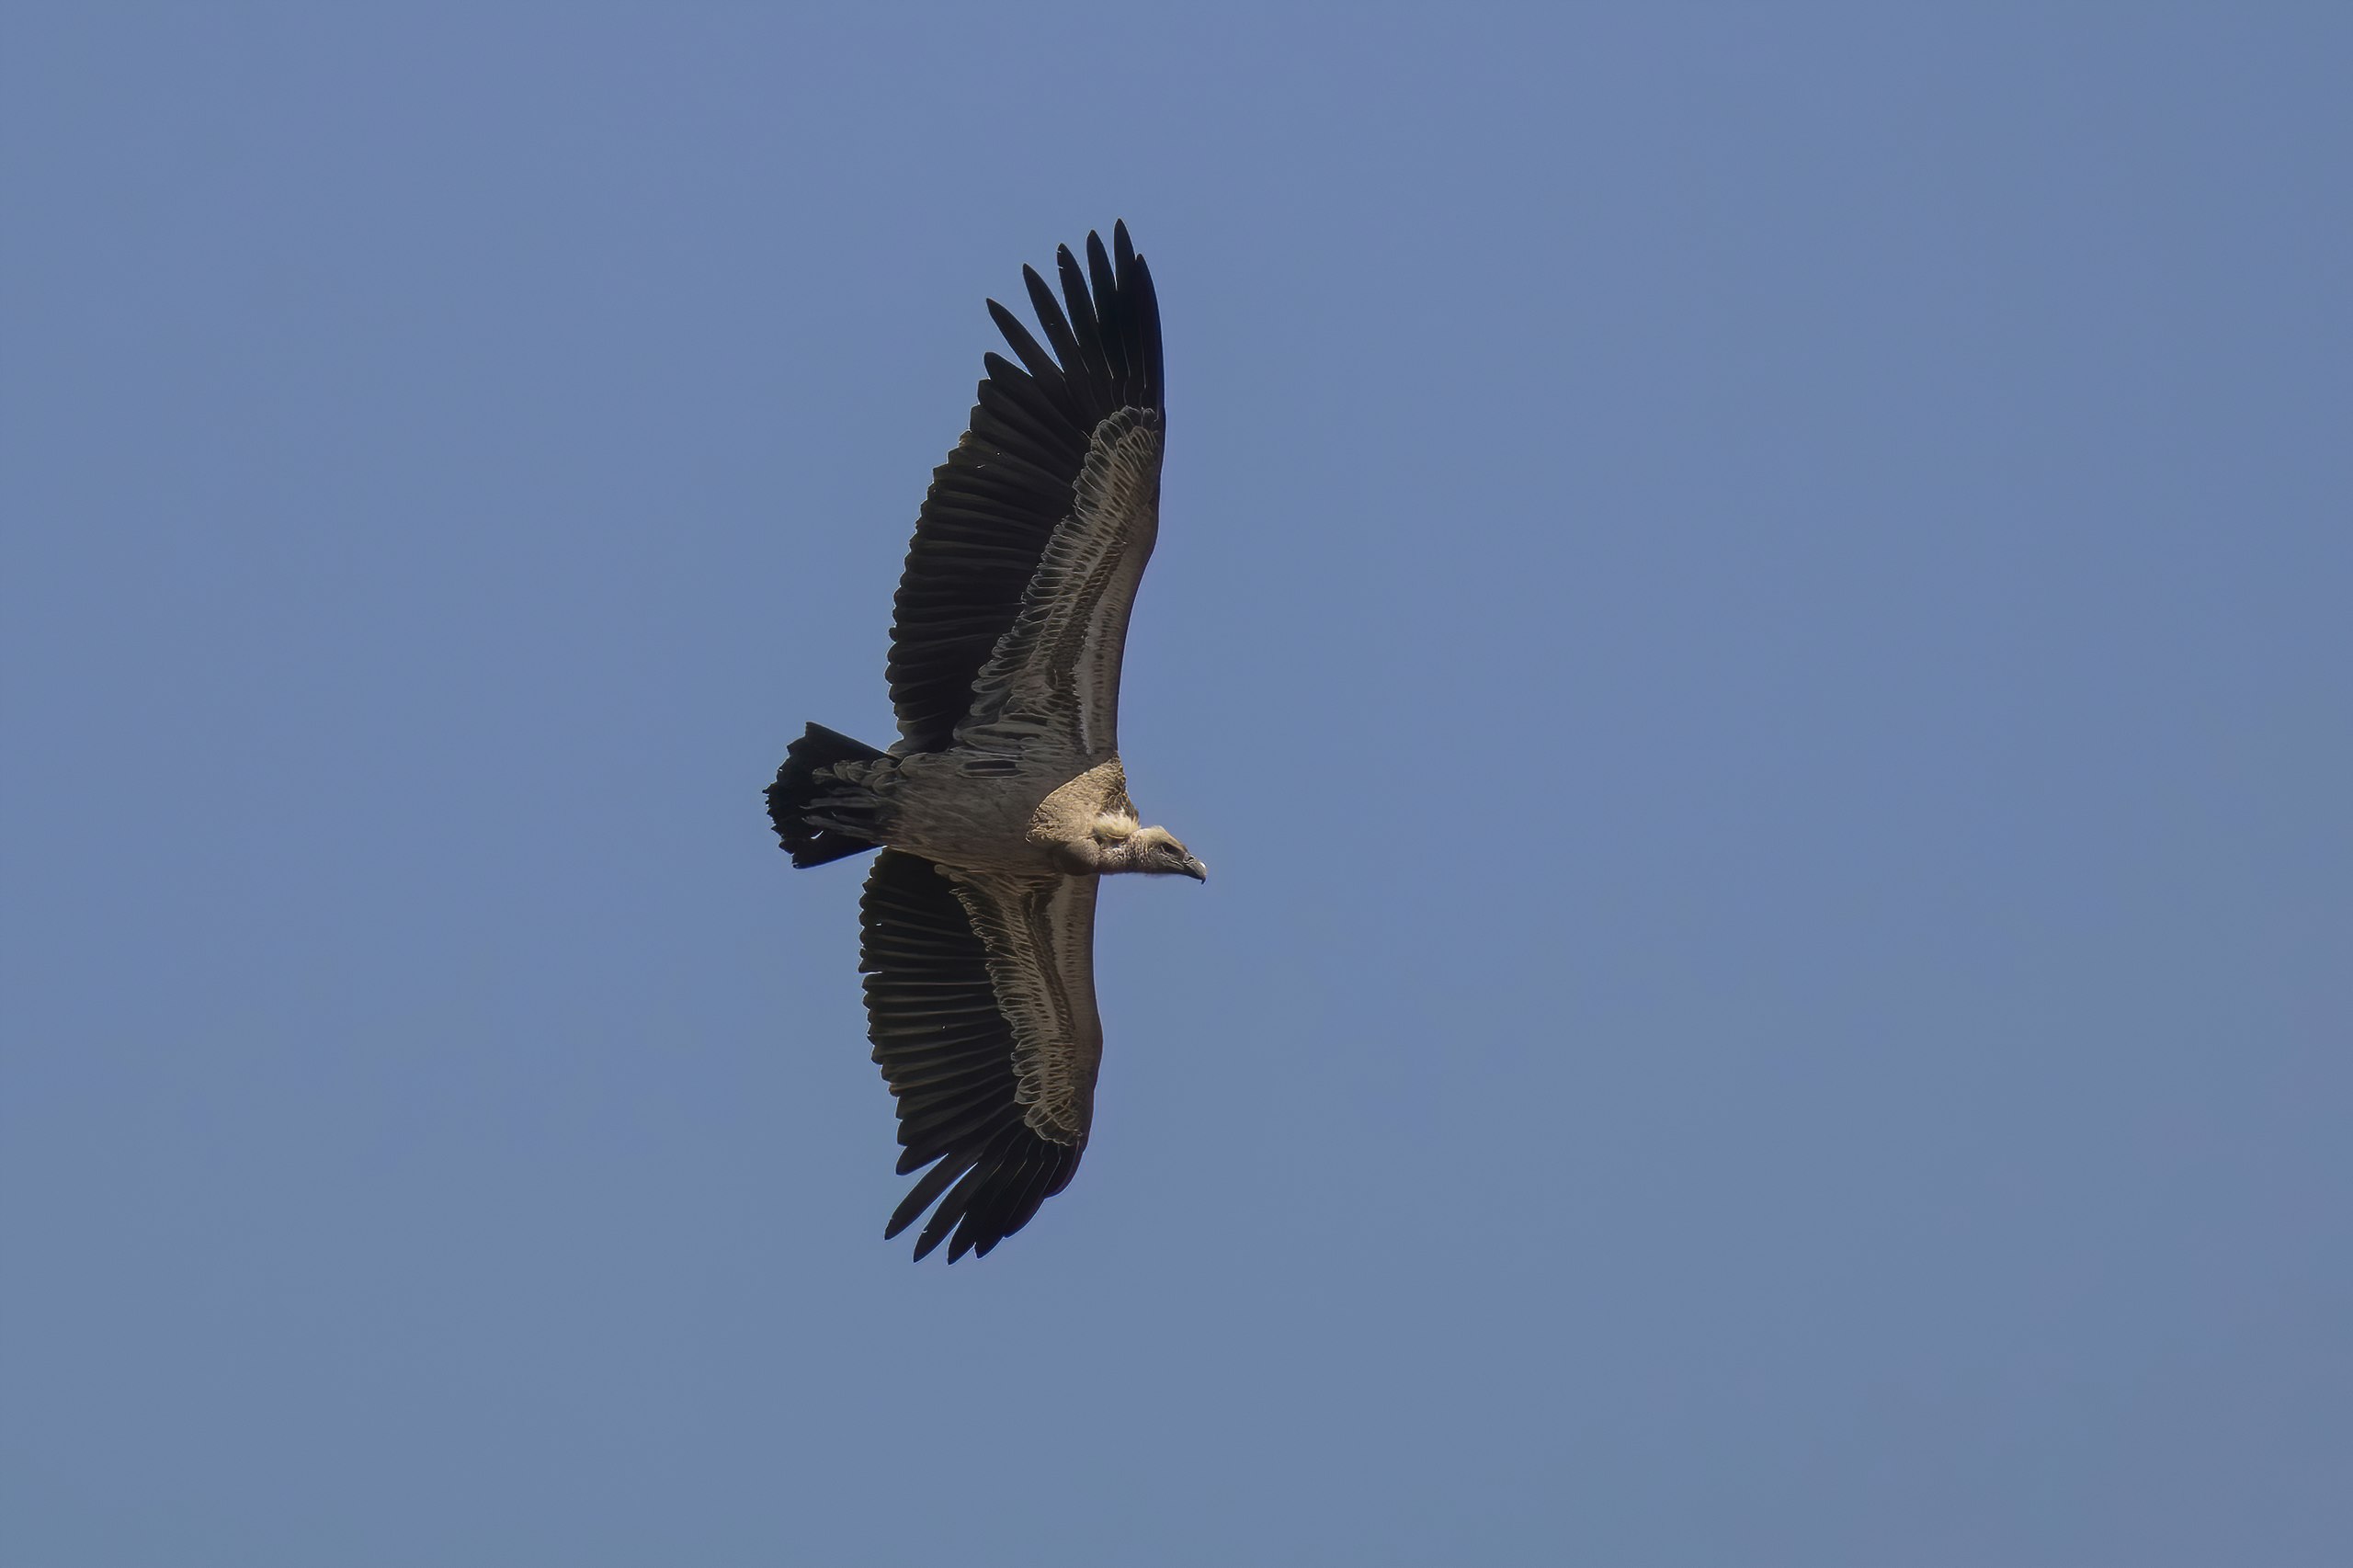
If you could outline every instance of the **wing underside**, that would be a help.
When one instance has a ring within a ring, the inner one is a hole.
[[[946,749],[972,708],[974,682],[1017,619],[1059,528],[1079,510],[1081,483],[1107,422],[1126,411],[1147,419],[1156,433],[1164,413],[1161,332],[1150,271],[1119,224],[1110,252],[1091,233],[1084,269],[1066,246],[1057,253],[1061,301],[1032,268],[1023,272],[1044,344],[995,300],[988,306],[1019,364],[990,353],[969,429],[935,476],[920,515],[897,595],[888,675],[904,752]],[[1156,500],[1158,449],[1151,453],[1153,491]],[[1149,538],[1132,563],[1140,574]]]
[[[1127,408],[1108,417],[1097,432],[1075,489],[1074,510],[1056,529],[1026,593],[1020,611],[975,679],[972,712],[956,734],[961,746],[1017,756],[1041,743],[1062,753],[1100,761],[1116,754],[1119,694],[1126,633],[1135,592],[1154,542],[1162,445],[1158,415]]]
[[[930,1208],[915,1250],[918,1259],[947,1241],[951,1262],[968,1250],[983,1255],[1023,1225],[1075,1172],[1090,1123],[1101,1041],[1092,987],[1092,938],[1096,885],[1094,878],[949,878],[927,859],[886,850],[873,867],[861,904],[862,964],[874,1057],[898,1102],[901,1175],[930,1166],[892,1216],[885,1236],[896,1236]]]

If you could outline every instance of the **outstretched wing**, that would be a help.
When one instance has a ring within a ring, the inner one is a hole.
[[[918,1260],[949,1238],[950,1262],[969,1250],[983,1255],[1019,1228],[1074,1176],[1087,1138],[1102,1041],[1091,980],[1096,878],[949,876],[922,858],[886,849],[870,874],[861,904],[862,969],[875,1058],[898,1101],[903,1176],[932,1165],[892,1216],[884,1235],[895,1236],[938,1202],[915,1245]]]
[[[988,307],[1020,364],[989,354],[968,431],[933,477],[897,591],[888,675],[904,753],[947,749],[974,706],[974,683],[1018,618],[1062,529],[1085,510],[1088,483],[1133,495],[1136,484],[1108,474],[1095,458],[1108,427],[1121,464],[1138,461],[1138,428],[1151,428],[1150,480],[1142,517],[1125,514],[1127,528],[1142,528],[1140,547],[1131,536],[1101,585],[1117,609],[1090,612],[1094,647],[1109,649],[1108,694],[1114,706],[1128,598],[1149,551],[1157,495],[1158,433],[1164,414],[1160,323],[1150,271],[1120,223],[1108,255],[1097,234],[1088,236],[1085,271],[1066,246],[1057,253],[1061,303],[1033,268],[1023,275],[1047,345],[1043,347],[995,300]],[[1090,535],[1117,527],[1097,503]],[[1099,557],[1100,544],[1074,553]]]

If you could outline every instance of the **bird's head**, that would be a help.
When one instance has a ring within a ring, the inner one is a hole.
[[[1097,824],[1100,871],[1183,875],[1199,881],[1206,881],[1206,868],[1166,829],[1156,826],[1127,827],[1125,824],[1110,822]]]

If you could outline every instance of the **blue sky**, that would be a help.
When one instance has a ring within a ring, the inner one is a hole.
[[[823,1564],[2338,1564],[2353,1551],[2353,224],[2348,12],[2282,6],[842,9],[10,6],[0,60],[0,675],[6,702],[0,949],[0,1559],[29,1565]],[[1131,637],[1122,734],[1137,800],[1216,869],[1211,883],[1107,888],[1098,959],[1109,1040],[1095,1142],[1075,1184],[989,1259],[917,1267],[879,1229],[904,1186],[858,1003],[854,869],[789,871],[757,792],[804,720],[884,741],[887,606],[915,506],[995,343],[981,301],[1115,216],[1130,222],[1165,301],[1171,417],[1162,539]]]

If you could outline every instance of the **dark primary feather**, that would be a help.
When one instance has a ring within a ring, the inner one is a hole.
[[[898,1102],[903,1175],[936,1160],[891,1217],[884,1235],[895,1237],[938,1202],[915,1245],[917,1259],[948,1240],[951,1262],[968,1250],[983,1255],[1023,1225],[1074,1174],[1083,1147],[1041,1140],[1025,1122],[1017,1096],[1012,1029],[1001,1012],[988,975],[984,948],[950,885],[927,859],[888,849],[875,862],[861,901],[861,957],[874,1057]]]
[[[896,599],[889,677],[904,752],[945,750],[973,700],[972,680],[1013,620],[1055,526],[1073,512],[1073,491],[1093,432],[1104,419],[1125,406],[1163,412],[1162,353],[1157,303],[1148,267],[1120,223],[1108,255],[1099,235],[1089,234],[1086,270],[1066,246],[1056,255],[1061,301],[1034,269],[1024,267],[1024,279],[1044,338],[1043,347],[1003,305],[989,301],[989,310],[1019,365],[991,353],[968,432],[936,472],[911,544]]]

